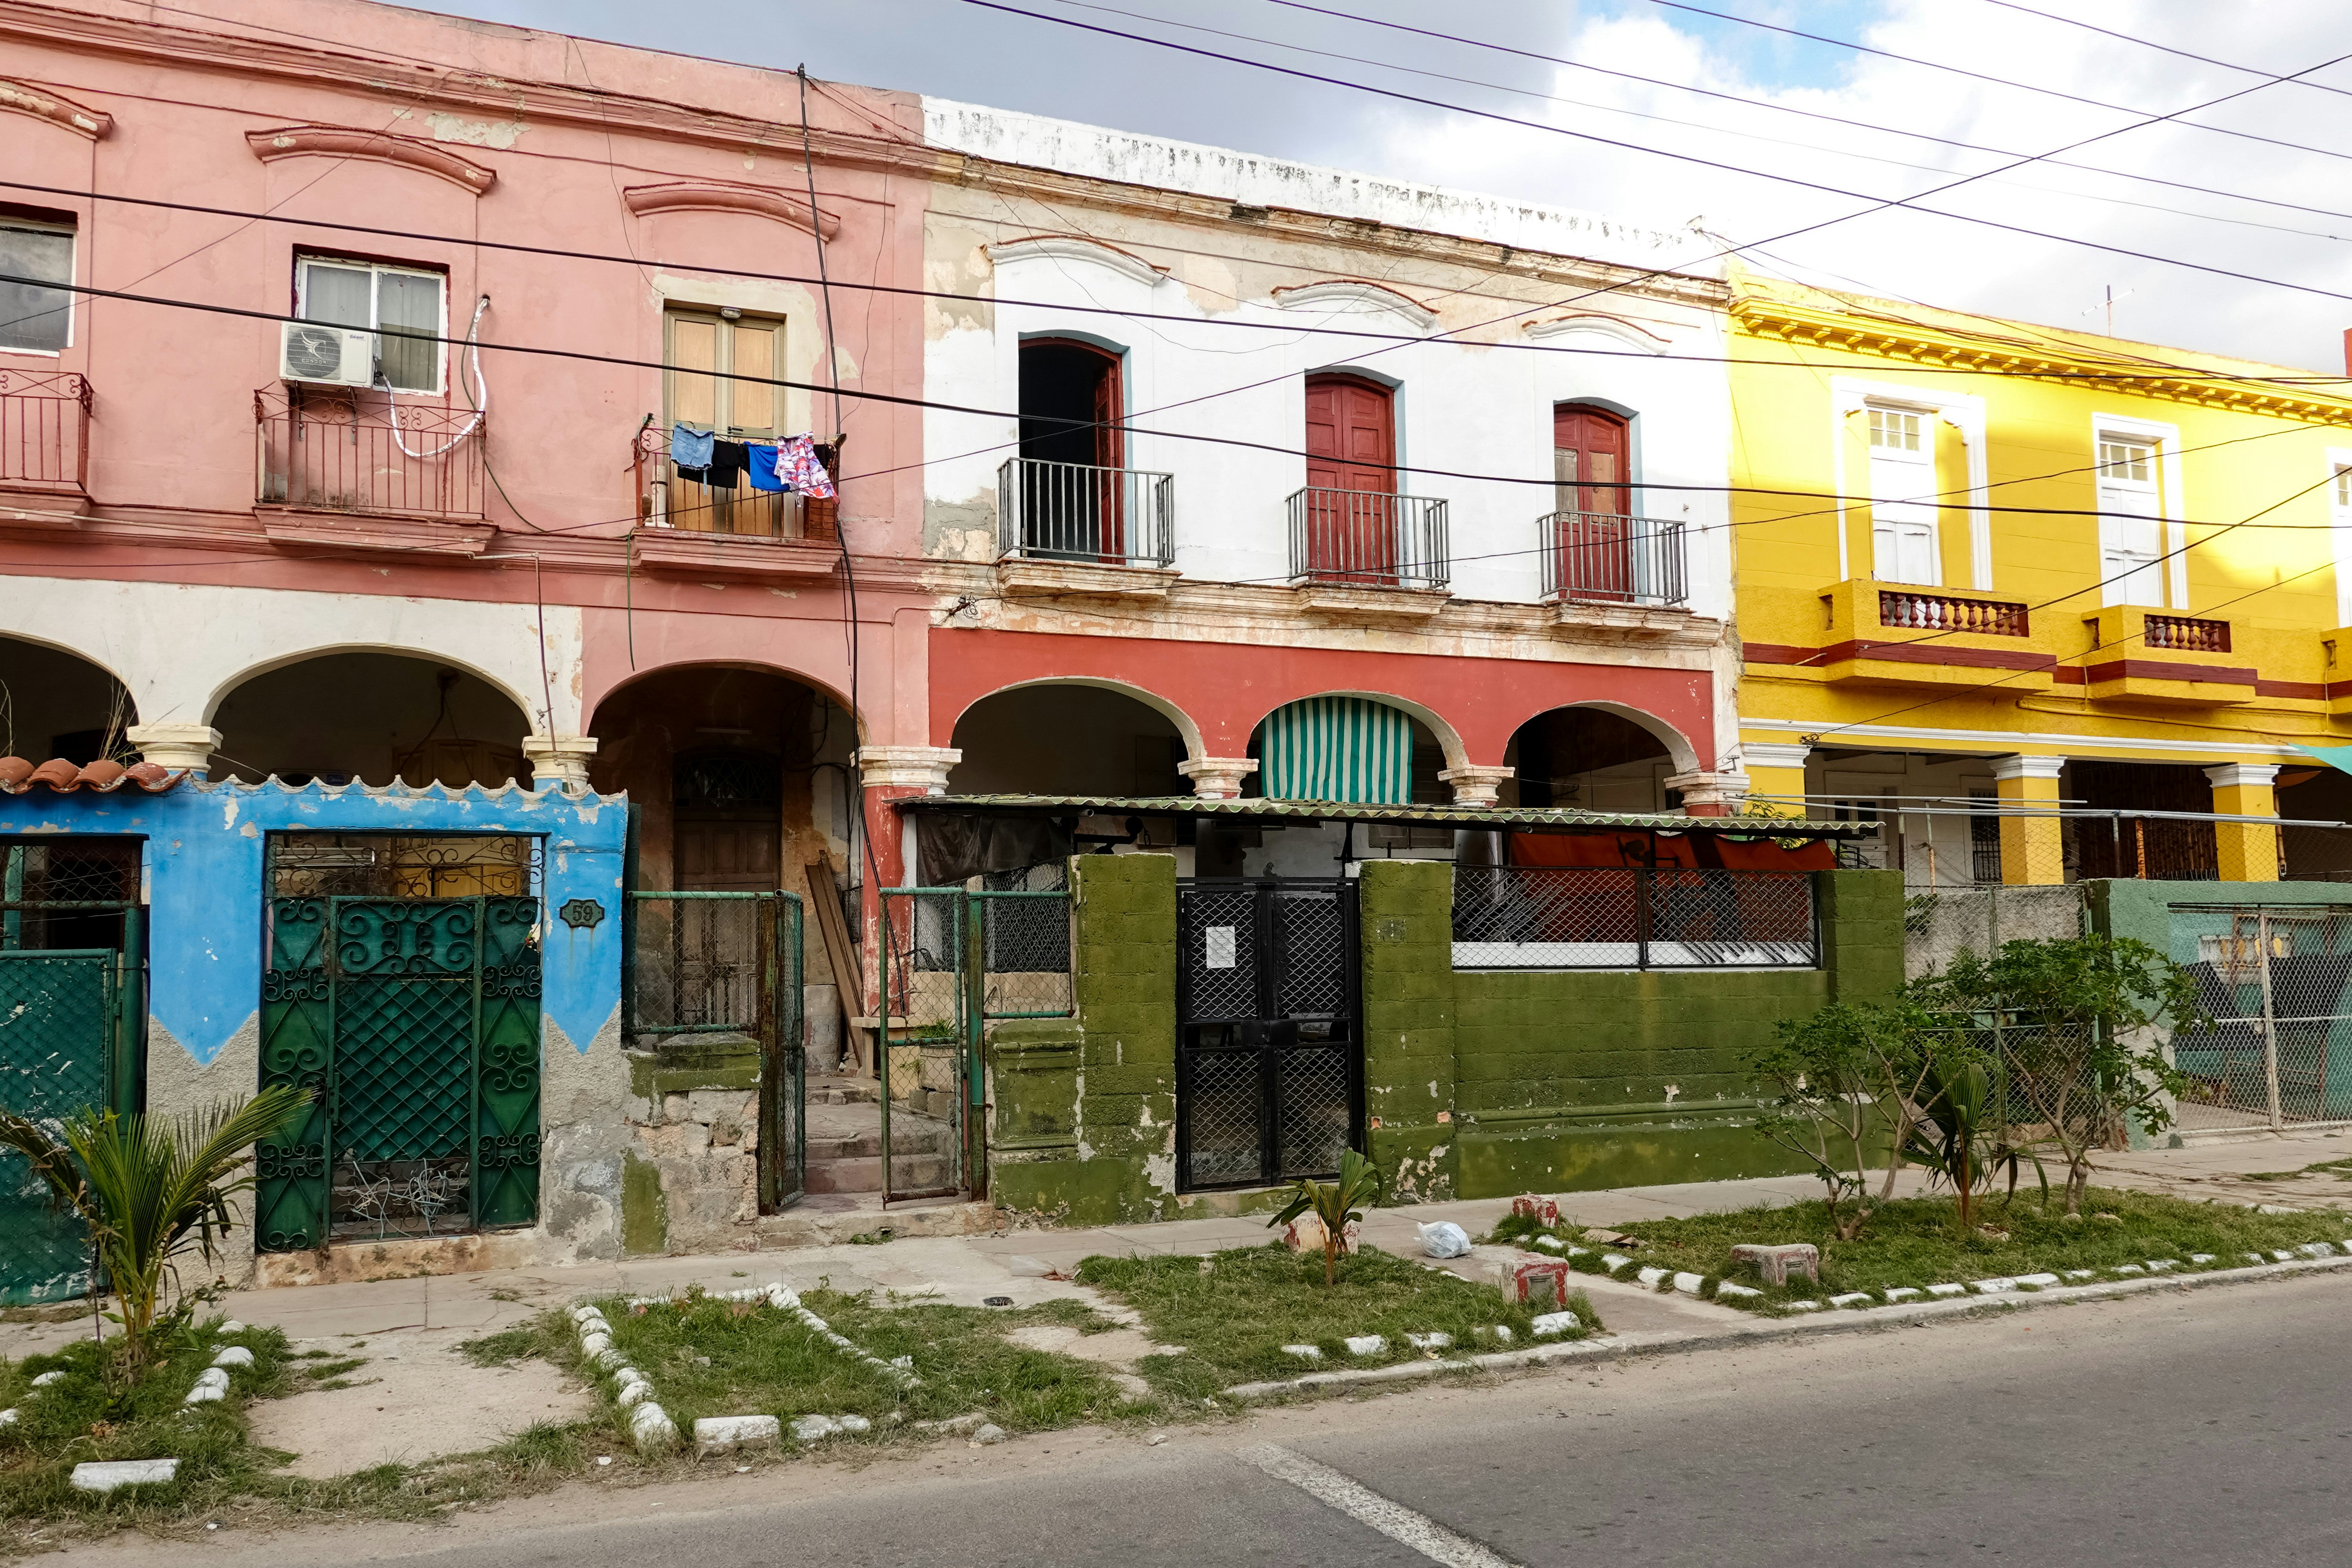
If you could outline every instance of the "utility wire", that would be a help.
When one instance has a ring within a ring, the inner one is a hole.
[[[2235,64],[2157,42],[2145,37],[2105,27],[2077,17],[2037,9],[2011,0],[1983,0],[1986,4],[2057,23],[2071,26],[2114,39],[2179,58],[2274,80],[2294,80],[2294,84],[2343,96],[2352,96],[2352,91],[2320,82],[2280,77],[2261,68]]]

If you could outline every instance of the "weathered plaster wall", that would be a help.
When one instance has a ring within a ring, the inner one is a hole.
[[[1819,874],[1823,965],[1809,971],[1456,973],[1451,963],[1451,867],[1442,862],[1367,861],[1360,877],[1367,1135],[1372,1158],[1391,1174],[1391,1201],[1413,1202],[1780,1173],[1795,1168],[1787,1153],[1753,1132],[1754,1099],[1738,1062],[1781,1019],[1805,1015],[1829,1001],[1882,995],[1903,980],[1900,875],[1864,871]],[[992,1043],[992,1176],[996,1202],[1016,1212],[1081,1224],[1262,1206],[1265,1195],[1173,1194],[1174,881],[1172,857],[1079,857],[1077,1018],[997,1030]]]

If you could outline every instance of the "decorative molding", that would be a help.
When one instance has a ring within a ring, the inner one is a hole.
[[[993,264],[1000,266],[1034,258],[1077,262],[1099,267],[1147,287],[1155,287],[1166,279],[1168,273],[1130,252],[1079,235],[1039,234],[991,244],[984,249]]]
[[[1049,597],[1112,599],[1148,601],[1164,600],[1181,574],[1172,567],[1153,567],[1009,557],[997,563],[997,589],[1003,595],[1024,594]]]
[[[1306,614],[1349,622],[1423,622],[1437,616],[1452,596],[1448,589],[1369,586],[1308,582],[1291,589],[1297,607]]]
[[[1259,768],[1255,759],[1203,757],[1177,763],[1177,772],[1192,781],[1195,796],[1214,799],[1236,799],[1240,797],[1242,781]]]
[[[1271,296],[1277,308],[1291,310],[1323,306],[1344,310],[1349,307],[1395,315],[1422,331],[1435,326],[1439,317],[1418,301],[1391,287],[1369,280],[1342,279],[1275,288]]]
[[[1552,626],[1555,633],[1635,644],[1673,644],[1709,648],[1722,642],[1726,623],[1683,609],[1575,599],[1563,596],[1553,604]]]
[[[1547,340],[1577,333],[1591,333],[1610,337],[1639,352],[1653,354],[1664,353],[1671,340],[1623,318],[1594,312],[1581,312],[1524,324],[1521,331],[1529,339]]]
[[[2224,763],[2201,770],[2215,789],[2239,787],[2272,788],[2281,769],[2281,765],[2272,764]]]
[[[625,188],[623,200],[630,212],[642,217],[672,211],[703,211],[748,214],[771,218],[831,240],[839,234],[840,219],[818,208],[813,220],[809,205],[771,188],[719,182],[688,180]]]
[[[211,753],[221,744],[222,732],[205,724],[191,722],[160,722],[128,726],[123,738],[142,753],[142,760],[169,769],[184,770],[201,777],[208,773]]]
[[[1497,803],[1500,784],[1515,776],[1514,767],[1469,765],[1441,770],[1437,775],[1440,781],[1452,786],[1454,805],[1469,806],[1492,806]]]
[[[862,782],[868,786],[884,789],[913,789],[930,795],[945,795],[949,773],[961,761],[962,751],[953,748],[910,745],[861,747],[853,752],[852,761],[860,770]]]
[[[549,785],[585,788],[589,782],[590,761],[598,749],[599,740],[593,736],[532,734],[524,737],[520,747],[532,766],[534,788]]]
[[[2328,397],[2254,376],[2238,377],[2218,369],[2204,375],[2127,363],[2120,366],[2112,357],[2059,353],[1993,335],[1939,330],[1917,323],[1798,306],[1769,296],[1735,297],[1729,310],[1736,322],[1754,333],[1808,347],[1824,347],[1878,356],[1907,365],[1998,372],[2012,376],[2056,380],[2079,388],[2084,373],[2131,373],[2133,391],[2144,396],[2249,413],[2267,414],[2322,425],[2352,426],[2352,399]]]
[[[2056,732],[2045,733],[1867,723],[1835,723],[1823,720],[1798,721],[1741,717],[1741,728],[1807,734],[1834,730],[1841,734],[1898,740],[1951,742],[1982,751],[1994,745],[2064,745],[2076,753],[2086,750],[2165,752],[2221,757],[2269,754],[2303,763],[2309,761],[2308,753],[2292,745],[2268,745],[2248,741],[2221,742],[2171,740],[2141,736],[2115,736]]]
[[[114,123],[110,115],[68,100],[47,89],[18,80],[0,78],[0,111],[13,112],[41,120],[92,141],[103,139],[110,134]]]
[[[2064,756],[2024,755],[2010,755],[1994,759],[1993,773],[1996,781],[2032,780],[2058,780],[2067,761]]]
[[[828,579],[838,574],[842,558],[839,546],[828,542],[772,539],[661,527],[645,527],[633,533],[634,561],[639,569],[658,573],[676,573],[704,576]]]
[[[461,157],[435,143],[367,129],[325,126],[293,126],[247,132],[246,139],[255,156],[265,163],[293,156],[326,156],[369,161],[413,169],[434,176],[478,196],[488,192],[499,178],[495,170]]]
[[[1763,768],[1802,771],[1811,748],[1803,742],[1746,742],[1739,746],[1739,765],[1746,770]]]

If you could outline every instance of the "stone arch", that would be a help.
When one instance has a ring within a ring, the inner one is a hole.
[[[497,787],[532,777],[522,745],[534,731],[533,709],[503,683],[468,663],[426,652],[364,646],[323,648],[267,660],[215,689],[206,705],[205,722],[219,738],[212,743],[214,775],[233,774],[252,783],[272,775],[295,783],[362,784]]]
[[[279,653],[243,668],[215,683],[205,698],[200,721],[213,724],[224,701],[243,687],[268,675],[321,658],[360,654],[414,659],[450,667],[484,682],[518,707],[535,724],[541,721],[548,697],[541,689],[519,693],[509,680],[482,664],[432,647],[405,646],[379,640],[320,645]],[[551,664],[546,674],[551,683],[559,677]]]
[[[1111,691],[1131,699],[1158,712],[1172,725],[1183,742],[1188,760],[1202,760],[1208,753],[1199,724],[1177,703],[1139,685],[1108,678],[1076,676],[1054,676],[1008,683],[976,698],[956,714],[954,723],[960,724],[967,714],[984,701],[1006,692],[1045,686],[1078,686]]]
[[[1594,700],[1557,705],[1530,715],[1513,731],[1504,754],[1513,776],[1503,785],[1505,805],[1573,807],[1608,811],[1658,811],[1666,809],[1667,778],[1698,771],[1697,752],[1686,737],[1657,717],[1619,701]]]
[[[81,764],[109,757],[118,761],[134,760],[124,731],[140,721],[135,693],[106,662],[62,643],[11,631],[0,634],[0,689],[7,698],[7,725],[0,739],[0,751],[37,763],[57,758]]]
[[[1181,707],[1158,694],[1130,683],[1103,678],[1055,677],[1013,682],[976,698],[955,715],[949,742],[964,753],[950,778],[951,794],[1012,793],[1159,796],[1188,793],[1177,764],[1206,755],[1199,725]],[[1016,733],[1038,738],[1014,761],[1010,738]]]
[[[780,677],[807,687],[852,718],[860,744],[871,742],[871,727],[866,715],[855,709],[847,694],[824,679],[792,667],[764,660],[730,658],[678,658],[644,666],[625,672],[621,679],[592,696],[583,693],[582,716],[585,732],[593,736],[595,715],[614,698],[656,677],[682,670],[705,669],[731,669]]]
[[[1466,768],[1473,765],[1466,744],[1458,731],[1437,710],[1411,699],[1386,692],[1365,689],[1335,689],[1297,694],[1272,706],[1261,714],[1252,728],[1254,733],[1273,712],[1294,702],[1319,697],[1347,697],[1378,702],[1404,711],[1426,728],[1443,751],[1448,770]]]
[[[1610,700],[1591,700],[1563,706],[1591,709],[1615,714],[1646,731],[1664,744],[1678,773],[1698,772],[1702,765],[1695,746],[1680,730],[1664,719],[1632,705]]]

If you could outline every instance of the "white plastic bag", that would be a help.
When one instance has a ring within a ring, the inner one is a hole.
[[[1416,1226],[1426,1256],[1438,1259],[1467,1256],[1472,1251],[1472,1242],[1464,1228],[1451,1221]]]

